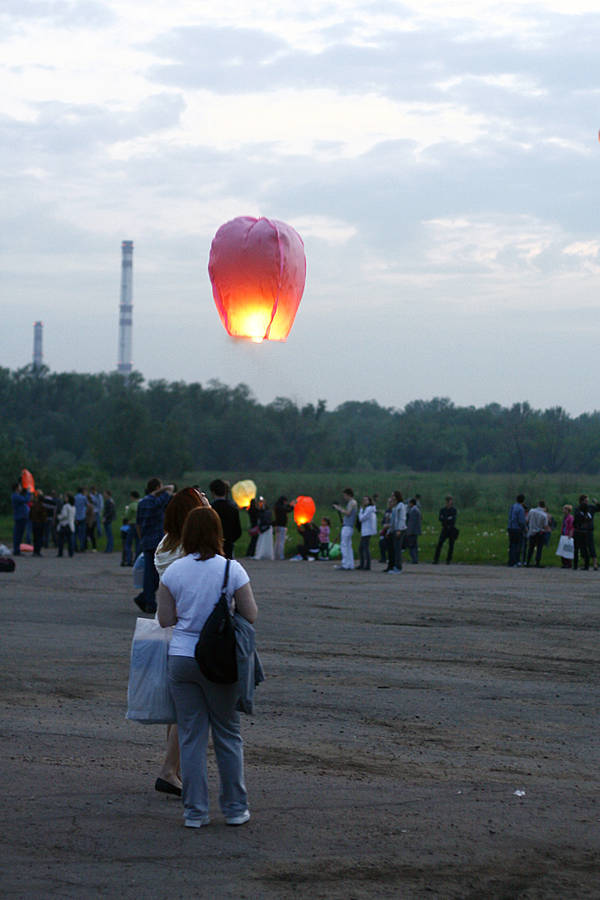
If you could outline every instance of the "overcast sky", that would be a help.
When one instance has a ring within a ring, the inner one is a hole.
[[[44,322],[44,361],[53,371],[112,371],[117,363],[121,240],[134,240],[133,366],[148,379],[245,382],[262,402],[284,395],[302,403],[325,398],[330,409],[346,400],[369,400],[399,408],[412,399],[446,396],[461,405],[527,401],[537,408],[561,405],[574,414],[600,408],[600,348],[598,188],[600,105],[598,0],[489,3],[484,0],[409,0],[405,3],[352,0],[182,2],[178,0],[3,0],[0,13],[2,201],[0,205],[2,300],[0,364],[14,369],[31,362],[34,320]],[[207,267],[211,238],[222,223],[238,215],[266,216],[289,222],[304,239],[307,259],[306,290],[287,343],[248,344],[227,338],[214,307]]]

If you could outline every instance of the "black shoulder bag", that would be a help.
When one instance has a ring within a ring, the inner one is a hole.
[[[211,682],[222,684],[232,684],[238,681],[236,653],[236,643],[233,618],[228,606],[226,591],[228,580],[230,560],[227,560],[223,584],[219,598],[213,610],[207,619],[199,636],[195,649],[195,658],[203,675]]]

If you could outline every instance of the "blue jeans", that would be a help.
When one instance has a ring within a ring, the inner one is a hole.
[[[148,612],[154,612],[156,608],[155,596],[159,583],[159,578],[158,573],[154,565],[154,548],[150,549],[144,549],[144,579],[143,588],[144,602]]]
[[[123,563],[129,566],[133,564],[132,552],[133,538],[133,526],[127,524],[126,531],[122,530],[123,540]]]
[[[75,527],[76,549],[81,552],[85,551],[86,547],[87,534],[86,519],[81,520],[76,520]]]
[[[520,529],[508,528],[509,542],[509,558],[508,565],[512,567],[516,566],[520,561],[523,536],[522,530]]]
[[[418,563],[418,535],[410,535],[405,537],[405,545],[409,552],[411,563],[416,564]]]
[[[184,818],[190,819],[206,817],[209,810],[209,801],[206,754],[210,726],[220,777],[219,805],[224,815],[229,818],[238,815],[248,808],[243,766],[243,743],[240,731],[240,716],[235,707],[239,694],[239,684],[223,685],[210,682],[201,673],[194,657],[170,656],[168,661],[170,689],[176,708],[183,788]]]
[[[13,529],[13,555],[20,555],[20,545],[22,542],[28,519],[22,518],[24,519],[15,519]]]
[[[114,541],[112,527],[112,523],[104,522],[104,529],[107,541],[105,551],[107,553],[111,553],[113,550]]]
[[[359,555],[360,559],[359,568],[367,570],[371,568],[371,563],[370,546],[371,536],[361,536],[359,547]]]
[[[71,558],[74,554],[74,534],[68,526],[61,526],[58,531],[57,538],[58,556],[63,556],[63,548],[66,540],[69,555]]]

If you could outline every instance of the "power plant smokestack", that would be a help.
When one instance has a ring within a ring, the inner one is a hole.
[[[119,320],[119,340],[118,373],[128,376],[132,370],[132,270],[133,248],[133,241],[122,241],[122,248],[121,286]]]
[[[38,369],[42,367],[43,363],[43,323],[39,321],[34,323],[33,361],[33,368]]]

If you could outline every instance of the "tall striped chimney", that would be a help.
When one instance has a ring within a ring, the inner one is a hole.
[[[132,370],[132,273],[133,247],[133,241],[122,241],[122,258],[120,304],[119,315],[119,335],[118,372],[123,375],[129,375]]]
[[[34,323],[33,360],[33,368],[38,369],[42,367],[43,363],[43,324],[40,320]]]

